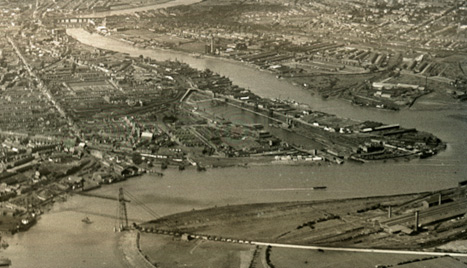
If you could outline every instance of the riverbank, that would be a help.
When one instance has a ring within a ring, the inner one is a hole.
[[[147,258],[141,253],[140,246],[140,232],[133,230],[129,230],[122,233],[119,242],[119,248],[122,252],[124,256],[130,267],[147,268],[153,268],[158,266],[151,264]]]

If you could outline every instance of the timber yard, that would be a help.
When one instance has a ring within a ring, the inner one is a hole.
[[[339,7],[339,1],[264,0],[146,1],[26,1],[0,1],[0,171],[2,255],[19,251],[18,246],[8,246],[8,240],[35,244],[26,238],[51,214],[67,212],[66,207],[88,204],[77,213],[83,233],[102,224],[104,218],[115,220],[115,244],[122,258],[117,264],[94,257],[92,267],[298,267],[467,267],[465,145],[462,133],[466,128],[467,60],[467,1],[353,1]],[[167,186],[167,194],[178,184],[176,195],[195,196],[191,205],[169,195],[162,201],[176,209],[159,212],[153,192],[164,195],[164,189],[151,190],[154,186],[137,184],[148,179]],[[259,89],[247,79],[218,66],[235,66],[268,85]],[[226,197],[208,198],[211,186],[224,184]],[[29,258],[13,253],[11,258],[0,259],[15,267]],[[177,177],[208,177],[221,176],[219,183],[201,179],[176,181]],[[63,254],[56,264],[51,260],[39,267],[61,267],[68,255]],[[349,171],[350,182],[337,180],[332,173]],[[140,206],[148,215],[133,219],[132,210]],[[88,199],[96,201],[105,211],[93,213]],[[355,191],[367,177],[372,177],[363,192]],[[243,189],[243,194],[236,194],[235,188]],[[313,178],[314,171],[324,178]],[[117,214],[105,212],[117,208]]]

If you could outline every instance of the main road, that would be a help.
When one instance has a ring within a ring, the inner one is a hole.
[[[332,247],[311,246],[299,245],[272,243],[256,242],[252,241],[251,244],[262,246],[267,246],[284,248],[297,249],[321,250],[326,251],[350,252],[359,253],[372,253],[395,254],[415,255],[436,256],[440,256],[463,257],[467,257],[467,253],[460,253],[438,252],[419,251],[401,250],[396,250],[374,249],[354,248]]]

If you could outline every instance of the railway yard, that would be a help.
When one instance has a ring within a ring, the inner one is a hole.
[[[255,204],[221,207],[181,213],[168,216],[140,225],[141,235],[141,249],[149,260],[161,260],[160,256],[175,251],[186,257],[196,250],[200,250],[199,255],[213,247],[222,248],[224,253],[229,252],[234,260],[241,261],[246,253],[251,262],[261,267],[261,259],[274,267],[287,267],[292,264],[298,267],[313,267],[314,259],[326,258],[332,255],[343,260],[336,260],[335,264],[342,268],[346,261],[352,261],[359,267],[374,267],[374,263],[378,262],[385,267],[399,266],[420,267],[415,265],[429,265],[423,267],[436,267],[442,263],[451,263],[452,267],[465,267],[465,257],[457,256],[448,257],[448,252],[443,253],[442,245],[450,241],[466,239],[465,229],[466,199],[465,184],[460,183],[459,187],[435,192],[392,196],[322,201],[263,204]],[[162,263],[164,267],[174,265],[175,259],[167,258]],[[184,263],[198,267],[194,258],[182,259]],[[357,256],[360,248],[364,253],[376,249],[374,253]],[[215,257],[207,254],[209,262],[217,263]],[[297,258],[285,258],[285,254],[292,254]],[[162,234],[168,234],[176,238],[168,239]],[[390,255],[384,256],[385,248]],[[306,251],[307,245],[313,246]],[[337,253],[345,251],[354,253]],[[267,247],[268,243],[274,247]],[[418,253],[426,256],[417,256]]]

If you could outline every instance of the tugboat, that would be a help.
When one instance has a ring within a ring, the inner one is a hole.
[[[82,223],[83,222],[87,224],[91,224],[92,222],[87,216],[86,217],[82,219]]]
[[[431,150],[425,150],[418,156],[422,159],[424,159],[432,156],[435,155],[435,152]]]

